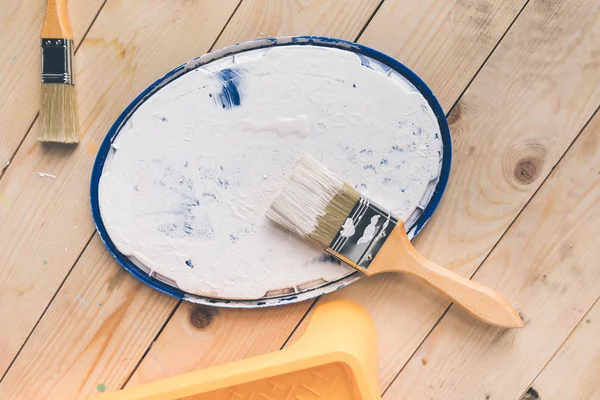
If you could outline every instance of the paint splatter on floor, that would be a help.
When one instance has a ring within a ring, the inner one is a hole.
[[[0,195],[0,202],[1,202],[6,205],[10,205],[11,203],[10,199],[9,199],[3,195],[1,193]]]
[[[78,300],[85,306],[89,305],[88,304],[88,302],[80,295],[77,296],[77,300]]]

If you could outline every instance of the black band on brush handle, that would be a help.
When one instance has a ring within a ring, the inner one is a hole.
[[[342,229],[336,235],[330,246],[331,250],[359,266],[366,269],[369,265],[385,241],[399,221],[389,213],[372,203],[366,199],[361,197],[352,210],[348,217],[349,221],[354,228],[354,232],[350,235]]]
[[[72,61],[72,40],[61,38],[41,38],[42,56],[42,83],[52,83],[73,84]]]

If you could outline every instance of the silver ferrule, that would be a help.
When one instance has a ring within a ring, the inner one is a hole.
[[[42,83],[58,83],[73,84],[72,61],[72,40],[61,38],[43,38],[41,41],[42,55]]]
[[[368,268],[371,262],[399,221],[389,213],[362,197],[357,203],[350,214],[346,223],[346,227],[341,229],[336,236],[330,246],[330,249],[334,252],[363,268]],[[354,228],[351,229],[349,223]]]

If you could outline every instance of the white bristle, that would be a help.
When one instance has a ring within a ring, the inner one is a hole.
[[[328,245],[331,235],[335,235],[341,224],[349,214],[360,195],[347,185],[332,172],[308,155],[303,155],[293,170],[289,179],[271,205],[266,214],[268,218],[303,237],[309,237],[322,244]]]

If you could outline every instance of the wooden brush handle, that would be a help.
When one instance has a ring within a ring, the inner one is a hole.
[[[518,314],[508,301],[491,289],[461,276],[428,260],[418,252],[411,243],[406,234],[403,224],[399,223],[384,244],[367,270],[363,270],[366,274],[371,275],[384,272],[403,272],[419,278],[442,292],[475,317],[489,324],[506,328],[524,327],[523,322]]]
[[[67,6],[67,0],[48,0],[47,3],[45,18],[42,28],[41,35],[42,38],[57,38],[74,39],[68,17]]]

